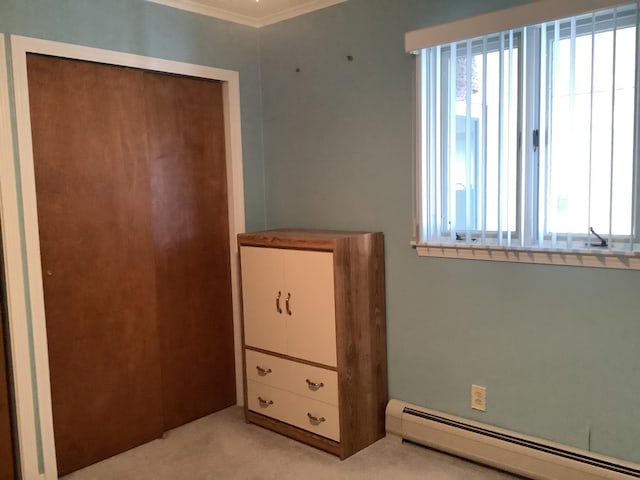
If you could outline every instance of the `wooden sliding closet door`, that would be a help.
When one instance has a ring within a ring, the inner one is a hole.
[[[222,86],[220,82],[147,72],[145,78],[147,140],[150,166],[157,296],[157,312],[160,335],[165,429],[169,429],[236,403],[235,385],[228,216]]]
[[[28,55],[28,71],[38,216],[51,381],[54,430],[59,473],[65,474],[160,436],[163,431],[162,395],[159,347],[156,316],[156,293],[150,189],[146,145],[143,73],[137,70],[36,55]]]
[[[14,480],[15,476],[14,468],[13,445],[10,409],[10,400],[8,384],[8,374],[5,348],[4,327],[2,315],[2,306],[0,303],[0,480]]]
[[[51,382],[54,429],[59,473],[65,474],[160,436],[164,431],[236,403],[235,388],[232,306],[222,83],[31,54],[27,58],[39,230]]]

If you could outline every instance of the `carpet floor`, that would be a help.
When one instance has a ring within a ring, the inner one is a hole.
[[[66,480],[246,480],[388,480],[512,480],[518,477],[422,447],[401,441],[398,437],[387,436],[364,450],[343,461],[331,455],[254,425],[246,424],[241,407],[232,407],[170,431],[162,438],[63,477]]]

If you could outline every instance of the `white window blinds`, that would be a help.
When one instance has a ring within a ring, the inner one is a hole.
[[[418,57],[419,136],[418,161],[417,243],[552,249],[581,249],[614,252],[634,252],[639,250],[638,198],[640,194],[638,165],[639,67],[638,2],[619,7],[422,49]]]

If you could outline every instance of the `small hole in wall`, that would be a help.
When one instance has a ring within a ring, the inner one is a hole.
[[[302,70],[300,68],[296,68],[296,70],[294,70],[298,73]]]
[[[353,56],[351,55],[349,55],[346,57],[348,61],[353,61]]]

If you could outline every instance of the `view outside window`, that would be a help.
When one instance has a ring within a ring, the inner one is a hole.
[[[546,201],[548,223],[546,230],[550,232],[585,232],[591,227],[600,234],[608,235],[610,228],[613,235],[629,235],[632,215],[635,63],[636,27],[617,29],[615,36],[615,57],[613,31],[577,36],[573,42],[571,38],[550,41],[550,50],[553,75],[550,97],[550,148],[548,152],[547,164],[550,171]]]
[[[508,51],[491,51],[486,54],[486,78],[483,54],[472,55],[473,86],[470,97],[470,143],[467,148],[467,124],[466,120],[467,100],[464,89],[456,98],[457,131],[456,154],[452,169],[451,188],[456,190],[456,224],[461,230],[465,230],[465,220],[469,219],[468,228],[477,231],[484,229],[488,231],[509,230],[516,231],[517,175],[517,140],[518,72],[518,48],[513,48],[510,56]],[[468,216],[466,198],[469,190],[471,202]],[[501,205],[500,197],[509,199]],[[504,138],[504,144],[499,143],[498,138]],[[487,121],[483,122],[483,108]],[[459,75],[463,81],[466,75]],[[499,115],[502,107],[502,121]]]
[[[420,241],[546,248],[607,248],[619,250],[640,249],[636,228],[640,190],[636,182],[635,147],[638,116],[636,94],[638,9],[636,4],[423,49],[420,58],[420,190]]]
[[[616,30],[614,63],[614,34],[612,30],[570,38],[550,39],[547,55],[549,89],[541,93],[540,102],[548,102],[545,137],[548,143],[541,146],[541,166],[538,182],[541,214],[539,229],[545,234],[587,233],[592,226],[597,233],[619,235],[629,235],[633,201],[633,152],[635,57],[635,26]],[[457,64],[456,127],[455,155],[452,154],[448,190],[456,194],[448,201],[455,210],[455,225],[458,230],[470,229],[476,231],[516,230],[518,161],[517,156],[518,48],[508,51],[492,51],[487,53],[472,55],[471,72],[467,72],[466,56],[459,56]],[[469,96],[466,87],[467,75],[473,75]]]

